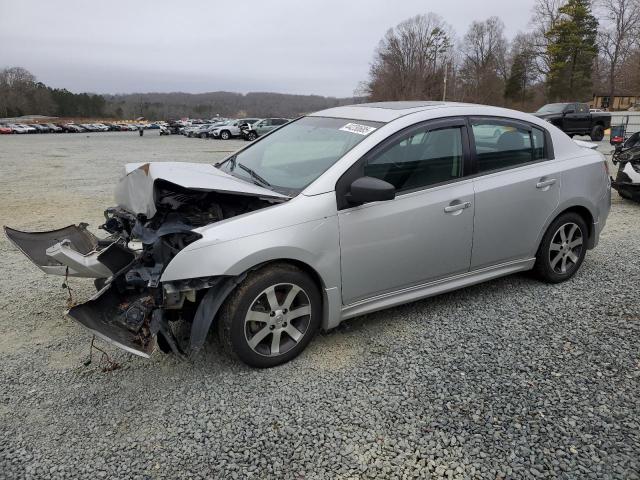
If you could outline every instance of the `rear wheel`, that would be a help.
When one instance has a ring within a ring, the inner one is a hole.
[[[221,309],[218,321],[218,332],[223,348],[228,352],[250,366],[262,368],[275,366],[286,362],[297,356],[308,344],[319,327],[320,323],[322,303],[320,293],[315,283],[305,272],[291,265],[282,264],[270,266],[249,274],[242,284],[231,294]]]
[[[604,130],[603,126],[599,125],[596,125],[592,128],[590,136],[592,141],[601,141],[604,137]]]
[[[550,283],[559,283],[570,279],[579,269],[584,259],[586,253],[588,232],[586,223],[582,217],[576,213],[571,212],[560,215],[550,226],[544,236],[536,257],[534,271],[541,280]]]

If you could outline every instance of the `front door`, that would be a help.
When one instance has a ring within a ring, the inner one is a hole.
[[[475,188],[475,214],[471,270],[478,269],[516,260],[529,259],[535,255],[542,231],[548,220],[559,204],[559,196],[561,173],[558,163],[548,159],[550,150],[545,143],[545,135],[541,129],[525,124],[489,119],[471,119],[473,143],[476,151],[474,190]],[[500,135],[488,137],[483,132],[498,130]]]
[[[358,206],[343,205],[338,214],[340,234],[343,304],[350,304],[366,298],[468,271],[470,262],[474,209],[473,180],[464,178],[465,166],[468,156],[466,127],[461,119],[423,124],[390,138],[354,166],[343,178],[366,176],[379,178],[393,184],[398,194],[394,200],[366,204]],[[337,187],[338,196],[342,189]]]

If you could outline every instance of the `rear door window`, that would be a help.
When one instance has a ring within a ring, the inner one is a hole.
[[[476,172],[481,173],[508,168],[512,168],[544,158],[544,133],[540,130],[532,136],[532,130],[516,124],[511,125],[507,122],[487,120],[472,120],[472,129],[476,152]]]

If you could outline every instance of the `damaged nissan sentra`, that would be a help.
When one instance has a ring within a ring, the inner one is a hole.
[[[222,348],[251,366],[270,367],[298,356],[319,328],[331,329],[345,319],[532,268],[540,279],[554,283],[566,281],[578,271],[588,249],[596,247],[610,208],[610,184],[602,154],[576,144],[555,127],[531,115],[499,108],[440,102],[394,102],[340,107],[304,116],[264,136],[215,165],[179,163],[129,163],[115,193],[115,207],[107,208],[100,238],[89,232],[85,223],[47,232],[24,232],[5,226],[7,238],[45,273],[95,279],[97,294],[86,302],[71,306],[67,314],[99,337],[135,354],[148,357],[155,348],[183,356],[195,354],[203,345],[211,328],[216,327]],[[188,326],[186,337],[174,333],[178,324]]]

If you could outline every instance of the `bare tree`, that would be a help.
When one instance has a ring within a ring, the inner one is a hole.
[[[28,71],[21,67],[12,67],[0,70],[0,111],[5,116],[9,116],[9,114],[13,114],[26,112],[29,108],[29,97],[36,83],[35,77]]]
[[[613,98],[616,88],[616,81],[622,65],[627,62],[634,52],[633,47],[639,45],[640,25],[640,0],[598,0],[597,7],[601,16],[605,21],[598,35],[600,50],[607,63],[608,70],[607,74],[609,96]]]
[[[535,53],[536,65],[537,70],[540,76],[545,76],[550,72],[551,61],[548,52],[549,40],[546,34],[553,29],[561,17],[560,8],[565,4],[567,0],[536,0],[532,12],[532,16],[530,23],[532,30],[532,48]]]
[[[497,17],[491,17],[483,22],[474,21],[465,36],[461,45],[462,64],[460,70],[460,76],[467,99],[481,103],[499,104],[503,102],[504,85],[509,74],[506,59],[508,45],[504,35],[504,23]]]
[[[370,69],[369,79],[364,89],[373,100],[401,100],[425,98],[441,98],[444,81],[444,69],[450,58],[453,34],[450,27],[437,15],[430,13],[426,15],[419,15],[402,22],[394,28],[389,30],[381,41],[376,51]]]

